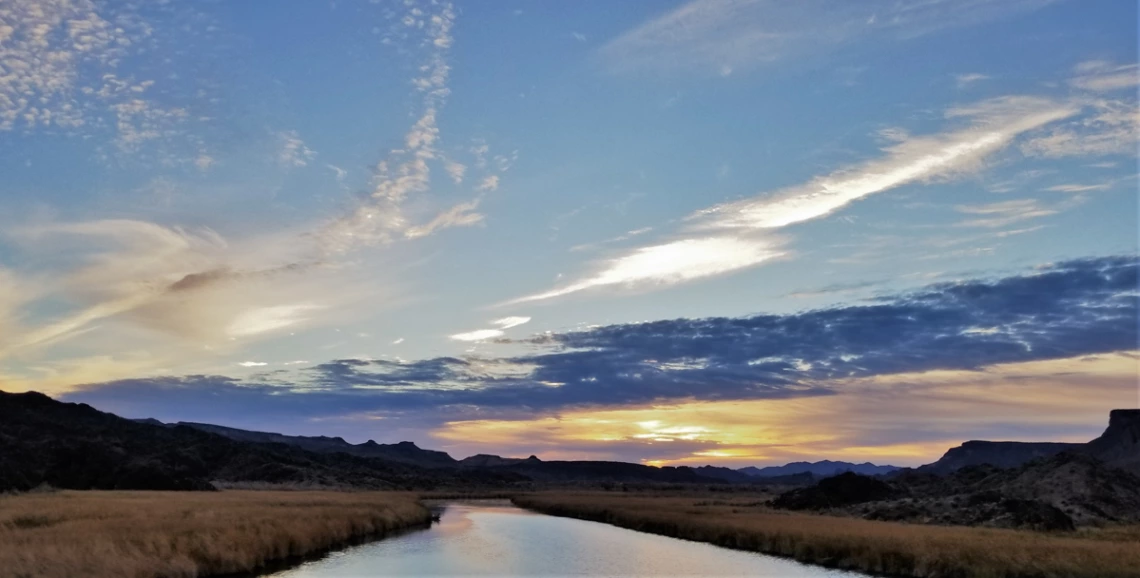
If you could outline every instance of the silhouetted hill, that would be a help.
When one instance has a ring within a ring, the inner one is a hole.
[[[1140,409],[1118,409],[1110,412],[1109,426],[1103,434],[1086,445],[1084,451],[1112,466],[1128,470],[1135,474],[1140,474]]]
[[[476,455],[463,466],[445,453],[421,449],[411,442],[383,445],[371,441],[353,446],[341,438],[290,436],[203,424],[164,424],[152,419],[132,420],[101,412],[85,404],[63,403],[38,393],[9,394],[0,391],[0,491],[27,490],[46,483],[59,488],[88,489],[211,490],[215,481],[226,484],[259,483],[386,489],[432,489],[436,488],[511,487],[536,481],[554,483],[630,482],[647,483],[718,483],[722,480],[699,475],[690,468],[662,468],[618,462],[543,462],[532,456],[526,460]]]
[[[212,481],[235,483],[253,482],[390,489],[432,488],[443,486],[500,485],[527,480],[509,472],[453,470],[430,470],[402,463],[339,453],[316,453],[287,444],[243,442],[183,425],[168,426],[130,420],[96,410],[85,404],[61,403],[39,393],[8,394],[0,391],[0,490],[26,490],[45,483],[59,488],[84,489],[210,490]]]
[[[1016,467],[1036,459],[1048,457],[1064,451],[1077,449],[1085,444],[1044,442],[982,441],[975,440],[965,442],[959,446],[949,449],[938,461],[916,468],[921,472],[940,474],[947,474],[964,467],[987,464],[1002,468]]]
[[[245,430],[216,425],[190,422],[179,422],[173,425],[189,427],[221,435],[234,440],[258,443],[280,443],[298,447],[308,451],[324,453],[344,453],[357,456],[377,458],[425,467],[446,467],[455,466],[458,462],[445,452],[418,448],[413,442],[406,441],[395,444],[379,444],[372,440],[360,444],[354,445],[339,437],[313,436],[292,436],[274,433]]]
[[[750,467],[741,468],[737,471],[753,477],[773,477],[809,473],[816,477],[829,477],[845,472],[853,472],[859,474],[871,476],[887,474],[901,469],[895,466],[887,465],[878,466],[869,462],[858,464],[840,461],[823,460],[816,462],[794,462],[781,466],[774,466],[762,468]]]
[[[833,477],[825,478],[813,486],[791,490],[777,497],[772,503],[773,507],[796,510],[820,510],[889,499],[898,496],[901,492],[887,483],[874,478],[850,472],[845,472]]]
[[[694,471],[699,475],[732,483],[749,483],[757,481],[750,476],[738,470],[734,470],[730,468],[711,466],[707,465],[694,468]]]

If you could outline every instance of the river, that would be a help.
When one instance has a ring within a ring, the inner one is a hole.
[[[426,530],[410,532],[341,551],[269,576],[276,578],[331,578],[391,576],[753,576],[812,578],[856,577],[861,575],[800,564],[789,560],[628,530],[594,522],[538,514],[512,506],[506,501],[447,503],[439,523]]]

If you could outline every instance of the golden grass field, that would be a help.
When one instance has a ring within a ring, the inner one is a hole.
[[[789,557],[803,562],[886,575],[926,577],[1074,577],[1104,578],[1140,576],[1140,527],[1089,529],[1067,535],[1000,529],[904,524],[770,510],[763,503],[765,496],[710,497],[643,495],[606,492],[552,493],[521,494],[512,499],[517,505],[543,513],[603,522],[635,530],[710,543],[722,546]]]
[[[0,496],[0,577],[70,578],[77,577],[109,578],[192,577],[253,571],[272,562],[319,553],[361,537],[376,536],[405,528],[430,523],[430,512],[418,502],[416,494],[385,492],[235,491],[210,492],[64,491]]]

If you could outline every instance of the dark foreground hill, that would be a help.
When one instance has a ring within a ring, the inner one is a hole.
[[[823,480],[814,486],[789,491],[773,501],[775,507],[799,510],[829,511],[879,520],[895,520],[925,523],[1027,528],[1056,531],[1071,530],[1078,526],[1118,523],[1140,523],[1140,477],[1132,473],[1137,461],[1137,434],[1140,430],[1140,410],[1116,410],[1111,414],[1109,427],[1102,436],[1086,444],[1069,444],[1069,448],[1016,466],[1003,468],[989,463],[967,465],[943,474],[936,468],[922,468],[902,472],[886,481],[850,473]]]
[[[440,487],[504,485],[527,480],[513,473],[464,470],[433,470],[384,459],[362,457],[343,453],[316,453],[286,444],[243,442],[184,425],[169,426],[138,422],[95,410],[86,404],[61,403],[39,393],[8,394],[0,391],[0,491],[30,489],[43,484],[70,489],[213,490],[212,482],[285,484],[382,489],[436,488]]]

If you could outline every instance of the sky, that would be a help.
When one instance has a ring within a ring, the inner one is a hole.
[[[478,453],[557,459],[610,459],[661,465],[768,465],[823,458],[917,466],[965,440],[1087,441],[1104,429],[1109,409],[1140,405],[1138,323],[1138,18],[1136,2],[1055,0],[777,1],[758,0],[495,2],[404,1],[158,2],[72,0],[0,0],[0,390],[35,390],[123,415],[387,443],[408,440],[461,457]]]

